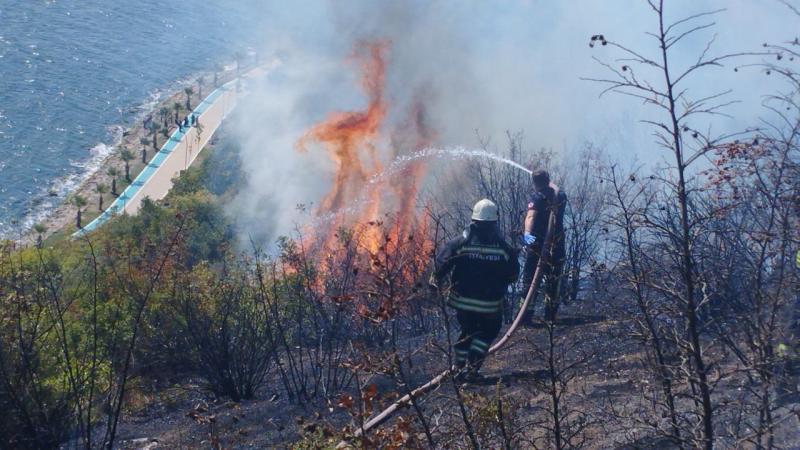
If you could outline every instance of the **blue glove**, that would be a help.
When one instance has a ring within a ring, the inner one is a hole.
[[[530,246],[534,244],[536,241],[536,237],[531,234],[526,232],[522,237],[522,241],[526,246]]]

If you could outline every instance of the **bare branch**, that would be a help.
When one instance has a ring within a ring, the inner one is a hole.
[[[680,25],[698,18],[710,16],[726,11],[727,10],[723,8],[715,10],[703,12],[691,15],[684,18],[676,21],[671,24],[664,29],[664,34],[667,35],[672,31],[672,29]]]
[[[710,28],[717,24],[714,22],[696,26],[682,33],[674,38],[670,37],[665,40],[666,44],[666,49],[670,49],[674,45],[684,38],[699,31]],[[709,43],[706,48],[706,52],[711,44]],[[709,42],[714,42],[713,39]],[[705,53],[703,51],[703,56]]]

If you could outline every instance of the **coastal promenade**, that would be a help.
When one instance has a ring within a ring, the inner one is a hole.
[[[274,64],[253,69],[244,74],[241,81],[231,80],[213,91],[195,107],[188,117],[194,115],[197,119],[197,126],[190,126],[176,129],[156,154],[134,180],[101,214],[81,229],[74,233],[72,237],[79,237],[98,228],[119,214],[136,215],[144,199],[159,200],[165,197],[171,188],[173,179],[183,170],[187,169],[210,140],[229,113],[236,107],[237,101],[244,92],[245,81],[264,75]],[[241,83],[241,91],[237,89],[237,82]]]

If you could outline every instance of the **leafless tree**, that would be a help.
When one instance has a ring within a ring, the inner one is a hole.
[[[705,327],[700,315],[700,308],[710,301],[706,286],[708,281],[701,278],[696,243],[708,221],[696,207],[697,188],[693,183],[695,172],[691,167],[711,151],[731,139],[738,133],[712,136],[702,130],[703,117],[723,114],[723,109],[734,101],[726,99],[731,90],[721,90],[697,97],[690,96],[686,85],[693,77],[708,69],[722,66],[726,61],[746,55],[742,53],[713,56],[709,54],[714,38],[710,39],[695,61],[685,68],[676,68],[675,52],[686,39],[712,28],[715,11],[698,13],[667,23],[663,0],[646,0],[655,20],[653,31],[647,33],[653,40],[653,49],[635,49],[608,39],[602,34],[593,35],[589,45],[611,49],[620,55],[613,63],[596,60],[612,74],[609,78],[586,78],[606,86],[602,93],[613,92],[632,97],[655,109],[658,115],[641,121],[653,126],[656,143],[672,155],[673,163],[666,175],[658,179],[665,190],[659,201],[665,207],[661,213],[646,217],[647,224],[662,242],[663,257],[672,262],[653,286],[672,302],[678,315],[680,335],[679,346],[688,362],[684,367],[686,379],[692,387],[693,409],[700,423],[692,444],[711,450],[715,443],[714,424],[715,407],[712,397],[715,380],[711,379],[713,366],[709,360],[708,342],[704,342]],[[672,212],[670,197],[677,200],[676,211]]]
[[[608,184],[603,184],[602,171],[608,166],[607,157],[603,150],[587,143],[584,149],[573,159],[561,162],[564,181],[562,187],[567,194],[568,202],[565,214],[565,227],[567,250],[563,285],[567,286],[564,291],[565,299],[574,302],[582,290],[581,284],[592,264],[597,262],[599,252],[601,248],[602,217],[609,200]]]
[[[618,167],[612,166],[604,174],[605,182],[612,187],[612,198],[603,219],[610,232],[611,240],[622,256],[615,262],[610,262],[614,276],[624,282],[622,290],[633,299],[635,306],[632,318],[636,328],[634,335],[642,344],[645,350],[647,367],[656,380],[662,397],[653,398],[653,403],[664,412],[669,419],[669,425],[664,428],[658,420],[654,421],[642,418],[641,422],[649,426],[656,436],[664,437],[681,448],[685,447],[682,437],[675,380],[677,367],[676,356],[677,347],[668,330],[670,315],[662,305],[660,293],[651,287],[658,272],[652,268],[658,262],[646,257],[647,249],[641,244],[647,240],[646,216],[648,206],[652,204],[653,194],[649,186],[637,179],[638,175],[635,170],[626,176],[620,176]],[[656,411],[654,416],[662,416],[661,411]],[[634,417],[627,420],[639,420]]]

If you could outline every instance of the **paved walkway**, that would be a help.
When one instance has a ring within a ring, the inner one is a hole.
[[[165,197],[172,186],[172,179],[182,171],[189,167],[211,138],[227,116],[236,106],[238,98],[242,93],[236,90],[237,79],[233,79],[211,92],[192,112],[198,119],[199,127],[187,127],[182,131],[176,129],[156,154],[134,180],[114,201],[111,205],[92,221],[72,235],[77,237],[94,230],[107,222],[116,215],[124,213],[136,215],[144,199],[159,200]],[[266,66],[253,69],[242,76],[242,78],[252,78],[262,75],[272,66]]]

